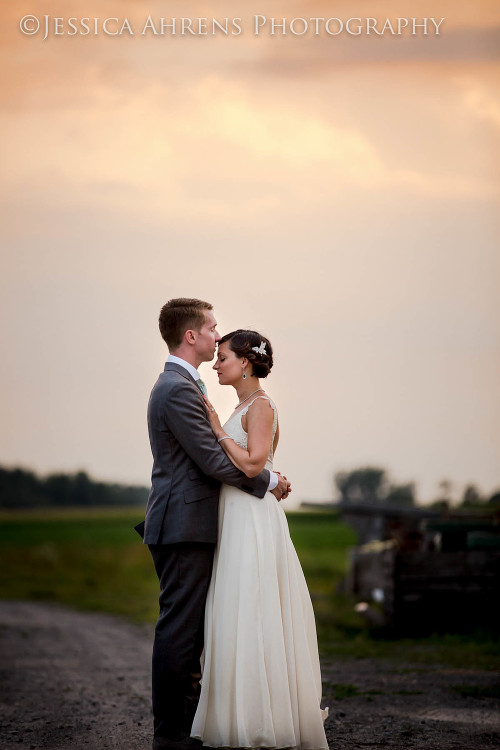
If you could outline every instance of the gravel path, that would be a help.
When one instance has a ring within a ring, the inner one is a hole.
[[[150,668],[152,628],[135,626],[108,615],[78,612],[57,606],[20,602],[0,602],[0,749],[10,750],[14,748],[92,750],[147,750],[151,747]],[[374,750],[385,748],[400,750],[489,750],[500,747],[500,723],[498,701],[492,698],[464,698],[452,689],[454,685],[491,687],[495,682],[495,673],[422,668],[411,664],[396,668],[388,662],[344,660],[337,664],[323,664],[326,703],[330,705],[327,733],[332,750]],[[342,700],[332,699],[338,683],[356,685],[357,694]]]

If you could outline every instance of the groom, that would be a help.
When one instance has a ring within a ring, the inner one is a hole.
[[[223,481],[261,499],[269,489],[280,500],[288,495],[290,486],[285,477],[265,470],[250,480],[230,462],[212,433],[203,396],[206,390],[197,370],[200,364],[212,360],[219,340],[212,305],[197,299],[171,299],[161,310],[159,321],[160,331],[169,349],[167,362],[152,391],[148,408],[148,426],[153,459],[152,482],[144,524],[137,528],[150,548],[160,585],[160,612],[155,631],[152,665],[152,684],[154,727],[153,750],[186,750],[202,744],[188,736],[198,699],[205,602],[210,578],[218,528],[218,502],[220,485]]]

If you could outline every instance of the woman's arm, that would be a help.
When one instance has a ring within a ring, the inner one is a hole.
[[[248,446],[247,450],[238,445],[233,439],[228,437],[222,428],[217,414],[205,396],[212,429],[221,446],[233,464],[243,472],[246,476],[251,478],[257,476],[264,467],[268,457],[271,445],[274,411],[268,399],[258,398],[254,401],[246,412],[247,422]]]
[[[154,427],[151,423],[151,429],[158,431],[167,429],[186,453],[198,467],[202,473],[219,481],[238,487],[243,491],[261,498],[265,495],[269,485],[269,471],[265,470],[248,481],[244,473],[237,469],[217,443],[207,416],[207,411],[198,389],[193,387],[186,378],[179,377],[178,381],[171,383],[169,387],[163,388],[155,395],[161,403],[155,407],[161,411],[154,418]],[[147,419],[152,419],[150,412]]]

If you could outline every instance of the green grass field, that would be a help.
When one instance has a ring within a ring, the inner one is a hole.
[[[158,585],[149,552],[133,529],[134,524],[143,519],[143,509],[83,509],[0,513],[0,598],[57,602],[82,609],[113,613],[140,622],[154,622],[157,615]],[[462,636],[453,635],[391,641],[371,636],[364,622],[354,611],[353,602],[335,591],[346,570],[347,550],[356,543],[355,533],[334,515],[328,512],[288,513],[290,530],[308,582],[316,613],[320,649],[324,656],[389,657],[399,662],[446,663],[451,665],[490,668],[498,666],[497,645],[488,635]]]

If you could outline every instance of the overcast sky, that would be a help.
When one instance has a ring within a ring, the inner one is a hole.
[[[96,478],[148,484],[151,464],[145,417],[148,395],[168,353],[157,331],[158,309],[172,296],[197,296],[213,302],[221,334],[238,327],[255,327],[272,339],[276,365],[265,386],[279,405],[282,437],[275,464],[294,481],[294,501],[331,498],[334,472],[370,464],[387,468],[395,482],[415,481],[420,501],[435,499],[441,479],[452,480],[457,498],[469,481],[487,493],[500,487],[499,137],[500,133],[499,54],[500,5],[493,0],[465,3],[454,0],[232,2],[66,1],[49,0],[2,8],[1,35],[3,82],[2,131],[1,408],[0,464],[29,466],[41,471],[86,469]],[[241,17],[243,30],[239,36],[65,35],[25,35],[18,28],[24,13],[53,17],[119,17],[139,31],[148,17]],[[253,14],[277,17],[391,17],[445,17],[438,36],[284,36],[250,33]],[[228,417],[235,400],[205,364],[201,371],[222,418]]]

